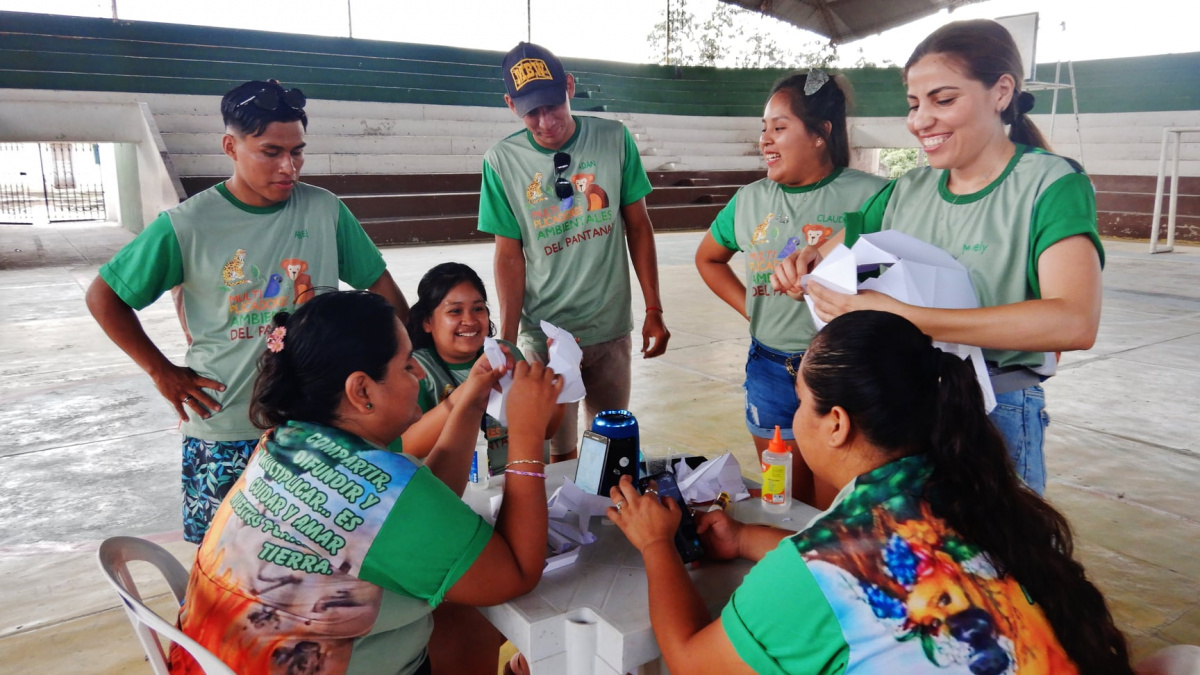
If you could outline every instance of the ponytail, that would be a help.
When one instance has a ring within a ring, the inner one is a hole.
[[[276,334],[280,349],[274,349],[269,346],[260,356],[258,362],[258,376],[255,382],[249,414],[252,424],[261,429],[268,429],[279,425],[292,418],[292,411],[297,408],[293,400],[297,388],[294,384],[291,371],[287,363],[287,356],[284,352],[287,324],[291,314],[285,311],[276,313],[268,327],[268,336]],[[285,332],[281,335],[277,335],[280,328]]]
[[[925,451],[932,467],[923,495],[934,513],[967,541],[986,553],[998,572],[1016,579],[1042,610],[1060,642],[1081,673],[1131,674],[1124,635],[1116,628],[1101,592],[1088,580],[1081,565],[1073,559],[1073,538],[1067,519],[1020,481],[1010,461],[1004,439],[988,419],[973,368],[960,358],[932,347],[931,339],[904,318],[883,312],[862,311],[845,314],[831,321],[810,344],[801,372],[817,413],[824,414],[837,405],[848,411],[852,424],[872,444],[894,458]]]
[[[1048,151],[1052,151],[1048,142],[1028,114],[1034,108],[1035,98],[1032,93],[1018,90],[1014,91],[1012,99],[1008,107],[1002,112],[1002,118],[1010,127],[1008,138],[1015,143],[1042,149]]]
[[[276,314],[267,330],[264,350],[258,360],[259,373],[255,383],[250,406],[250,421],[260,428],[267,429],[291,420],[328,424],[334,421],[343,398],[346,379],[353,373],[361,371],[376,381],[384,381],[389,363],[399,348],[395,311],[382,296],[366,291],[332,291],[315,295],[292,314],[281,312]]]

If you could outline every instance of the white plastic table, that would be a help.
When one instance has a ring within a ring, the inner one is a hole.
[[[647,584],[642,558],[617,527],[604,517],[593,517],[590,529],[599,540],[583,547],[575,564],[546,573],[534,591],[501,605],[479,609],[524,655],[534,675],[622,675],[633,672],[648,675],[665,672],[649,618]],[[752,565],[746,560],[723,562],[704,561],[689,571],[713,617],[717,616]],[[757,498],[736,503],[730,513],[744,522],[774,524],[788,529],[801,530],[818,511],[810,506],[796,502],[787,514],[777,515],[764,513]],[[503,479],[494,477],[487,490],[468,490],[463,499],[479,513],[490,518],[490,498],[500,492]],[[548,465],[546,487],[548,496],[562,484],[564,476],[574,477],[576,461]]]

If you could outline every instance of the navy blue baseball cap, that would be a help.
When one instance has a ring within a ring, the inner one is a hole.
[[[533,43],[522,42],[505,55],[502,65],[503,76],[507,92],[518,114],[522,116],[539,107],[549,105],[561,105],[567,101],[567,75],[560,60],[548,50]]]

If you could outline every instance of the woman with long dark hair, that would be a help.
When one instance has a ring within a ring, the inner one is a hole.
[[[425,463],[386,448],[422,415],[417,403],[421,367],[414,361],[409,337],[385,299],[369,292],[333,292],[317,295],[292,314],[278,313],[267,333],[251,408],[252,421],[266,430],[243,475],[219,507],[193,567],[180,620],[180,628],[238,672],[302,672],[316,675],[347,672],[430,673],[426,646],[432,630],[432,611],[444,601],[477,605],[496,604],[529,591],[539,581],[545,558],[547,519],[543,470],[539,469],[543,434],[562,381],[540,365],[516,364],[509,407],[510,469],[503,503],[494,529],[460,500],[474,434],[478,429],[488,391],[505,371],[481,360],[464,386],[444,432]],[[172,648],[172,672],[198,672],[185,651]]]
[[[695,265],[709,288],[750,322],[751,342],[747,359],[745,421],[759,455],[766,449],[777,425],[793,453],[793,495],[822,509],[832,500],[836,491],[814,481],[798,452],[790,422],[798,404],[792,390],[795,368],[816,331],[807,308],[770,289],[770,273],[777,259],[785,258],[791,251],[823,243],[842,230],[843,212],[856,210],[885,184],[884,179],[849,168],[850,147],[847,125],[847,83],[820,70],[785,77],[772,88],[764,109],[759,147],[767,163],[767,176],[738,190],[713,223],[696,252]],[[729,263],[736,252],[744,252],[744,275],[736,274]]]
[[[418,402],[423,412],[430,413],[440,405],[453,406],[453,392],[466,381],[475,364],[483,357],[483,340],[495,334],[495,327],[490,318],[486,288],[478,275],[470,266],[457,262],[446,262],[432,267],[418,283],[418,297],[410,312],[406,327],[413,343],[413,355],[425,373]],[[494,474],[503,471],[507,461],[508,432],[506,427],[493,417],[485,414],[482,431],[487,437],[490,471]],[[404,443],[410,453],[420,454],[440,432],[434,420],[441,420],[442,411],[438,410],[430,418],[405,434]],[[516,345],[500,339],[499,343],[514,361],[525,361],[524,356]],[[563,409],[559,406],[546,435],[553,435],[561,421]],[[548,443],[543,454],[544,461],[551,461]]]
[[[894,228],[952,253],[969,270],[980,308],[965,310],[924,308],[906,304],[877,293],[843,294],[809,283],[808,300],[824,320],[858,309],[875,309],[903,315],[936,340],[983,347],[999,404],[990,417],[1004,435],[1019,475],[1040,494],[1045,490],[1044,458],[1045,398],[1040,382],[1054,372],[1058,352],[1090,348],[1096,338],[1100,318],[1103,251],[1098,235],[1094,189],[1078,163],[1052,154],[1029,116],[1034,96],[1021,90],[1024,70],[1014,41],[1003,26],[987,19],[951,23],[934,32],[916,48],[904,68],[909,104],[908,127],[926,153],[929,166],[913,170],[887,186],[858,213],[847,215],[844,243],[851,246],[860,234]],[[812,246],[777,266],[774,286],[797,298],[805,295],[798,279],[821,258],[820,250]]]
[[[628,480],[613,490],[609,515],[643,554],[649,585],[651,622],[670,671],[689,673],[966,673],[986,675],[1016,672],[1131,674],[1124,638],[1115,626],[1103,598],[1073,557],[1072,535],[1066,519],[1019,480],[1008,459],[1004,442],[985,414],[979,387],[969,364],[932,346],[930,338],[901,316],[863,310],[836,317],[811,341],[795,384],[800,403],[794,422],[801,450],[815,474],[842,488],[834,505],[799,533],[736,522],[720,511],[698,515],[708,555],[721,559],[740,557],[758,561],[714,623],[672,545],[680,515],[674,501],[638,494]]]

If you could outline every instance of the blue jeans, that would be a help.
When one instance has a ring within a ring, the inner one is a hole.
[[[746,425],[752,435],[759,438],[772,439],[776,424],[781,428],[781,437],[785,440],[794,440],[793,419],[799,404],[795,391],[795,375],[788,371],[787,364],[791,363],[793,370],[798,370],[804,352],[788,353],[773,349],[752,338],[747,359],[744,388],[746,392],[745,407]]]
[[[1044,495],[1046,483],[1045,463],[1043,450],[1045,429],[1049,422],[1049,416],[1045,409],[1045,395],[1043,389],[1040,385],[996,395],[997,406],[988,416],[1003,436],[1017,474],[1031,488],[1040,495]]]

